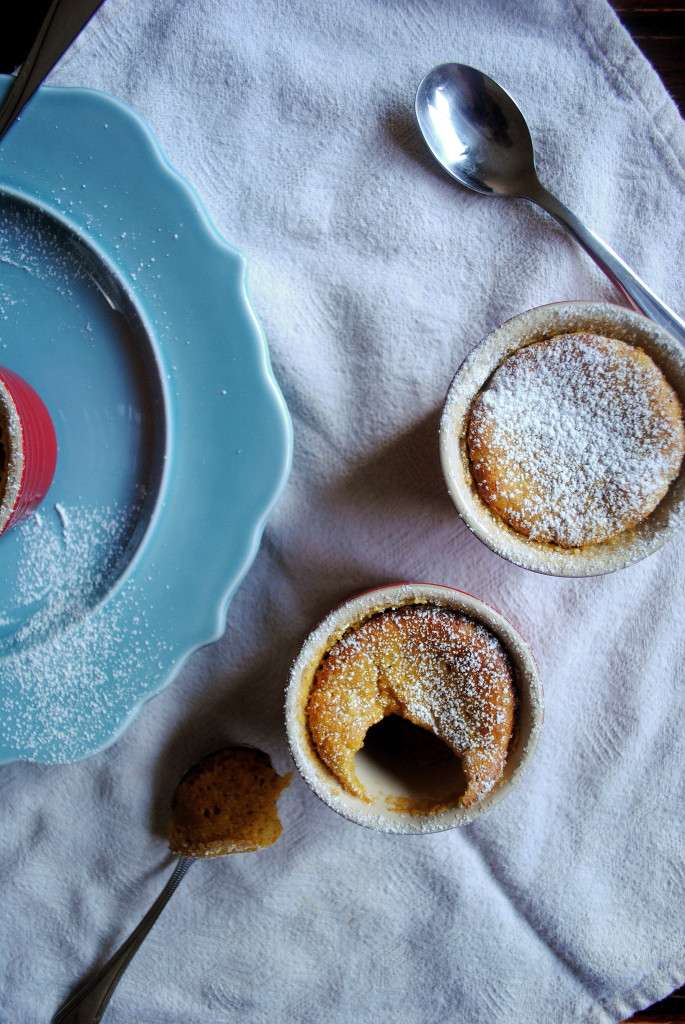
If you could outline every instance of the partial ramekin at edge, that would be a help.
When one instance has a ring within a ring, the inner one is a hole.
[[[456,373],[446,397],[440,425],[440,453],[443,473],[450,496],[461,518],[470,530],[493,551],[519,566],[549,575],[575,577],[598,575],[621,569],[648,556],[659,548],[685,524],[685,464],[656,509],[638,525],[608,541],[568,550],[554,544],[534,541],[510,527],[480,498],[472,477],[466,442],[470,413],[474,399],[506,357],[526,345],[562,334],[585,332],[612,337],[643,349],[661,370],[685,407],[685,349],[669,334],[641,314],[617,305],[580,301],[570,301],[541,306],[517,315],[492,332],[472,350]]]
[[[285,705],[286,728],[292,756],[301,775],[316,795],[335,811],[355,823],[378,831],[411,834],[440,832],[468,823],[492,807],[519,782],[535,751],[543,722],[543,691],[537,666],[529,647],[515,628],[498,612],[474,597],[450,587],[419,583],[403,583],[377,588],[357,596],[331,611],[307,638],[291,670]],[[364,749],[356,756],[356,767],[374,801],[367,802],[349,792],[323,764],[317,755],[306,721],[307,702],[320,663],[331,647],[348,632],[380,612],[404,606],[430,604],[454,610],[485,626],[501,642],[507,653],[514,673],[517,699],[515,730],[510,745],[503,777],[485,796],[468,808],[455,805],[433,813],[417,813],[395,809],[387,803],[407,796],[407,792],[391,788],[394,781],[377,774],[374,764],[365,760]]]
[[[57,457],[57,445],[54,427],[47,408],[35,390],[21,377],[13,371],[0,366],[0,535],[9,527],[19,523],[36,509],[45,496],[53,479]]]

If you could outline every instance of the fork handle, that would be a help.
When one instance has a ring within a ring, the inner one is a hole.
[[[52,1018],[52,1024],[96,1024],[100,1022],[113,993],[130,962],[193,862],[193,858],[182,856],[178,859],[173,872],[162,891],[139,924],[113,956],[95,976],[91,978],[68,999]]]
[[[610,247],[588,228],[566,207],[538,181],[524,197],[540,206],[566,227],[599,266],[624,294],[633,306],[685,345],[685,322],[659,298]]]

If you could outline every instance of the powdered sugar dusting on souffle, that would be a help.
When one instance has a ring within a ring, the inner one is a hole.
[[[643,350],[616,339],[585,333],[562,335],[528,345],[508,356],[473,402],[467,437],[472,473],[481,498],[513,528],[537,541],[556,543],[568,548],[597,543],[615,536],[637,524],[654,510],[679,472],[685,450],[685,431],[679,399],[656,365]]]
[[[515,697],[513,678],[506,653],[498,639],[479,623],[449,609],[431,605],[412,605],[381,612],[346,633],[329,651],[317,671],[307,707],[307,723],[318,757],[343,785],[362,800],[369,799],[354,769],[354,755],[361,749],[368,729],[387,715],[396,714],[437,734],[461,759],[468,786],[458,802],[465,808],[481,798],[501,778],[513,729]]]

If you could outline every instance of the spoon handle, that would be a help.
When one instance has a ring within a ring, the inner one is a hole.
[[[193,862],[193,858],[181,856],[178,860],[174,870],[162,891],[139,924],[113,956],[96,975],[88,980],[57,1012],[52,1019],[52,1024],[96,1024],[100,1022],[113,993],[130,962]]]
[[[526,193],[525,197],[540,206],[566,227],[600,267],[627,297],[633,306],[671,334],[685,346],[685,322],[653,293],[650,288],[634,273],[622,259],[540,183],[536,181],[536,187]]]

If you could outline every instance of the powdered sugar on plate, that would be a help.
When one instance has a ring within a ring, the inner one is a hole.
[[[126,551],[137,516],[136,509],[66,507],[59,502],[52,507],[41,510],[19,527],[16,573],[11,600],[0,617],[1,640],[0,650],[32,647],[47,637],[73,625],[90,612],[111,588],[126,562]]]
[[[219,235],[192,188],[171,168],[152,133],[130,108],[95,90],[47,90],[33,98],[31,120],[0,151],[5,187],[0,206],[0,361],[22,373],[43,397],[55,424],[59,448],[55,481],[41,508],[42,523],[63,543],[82,509],[102,544],[89,570],[81,558],[65,561],[69,572],[80,566],[73,589],[65,582],[43,593],[38,576],[29,577],[31,591],[17,586],[17,538],[2,537],[0,556],[0,760],[69,761],[99,752],[120,735],[143,703],[170,683],[186,657],[223,633],[227,604],[254,558],[264,524],[286,482],[292,447],[289,419],[247,291],[245,258]],[[139,515],[110,547],[106,530],[111,520],[138,500],[140,488],[147,492]],[[53,535],[43,550],[52,552],[52,569],[66,566]],[[33,594],[35,604],[19,604],[19,590]]]
[[[122,599],[115,603],[107,599],[116,585],[118,569],[126,560],[126,545],[130,532],[131,510],[88,509],[58,505],[33,516],[17,528],[21,548],[12,608],[1,616],[0,666],[3,684],[0,694],[0,740],[30,759],[38,748],[43,760],[70,761],[78,758],[99,737],[103,718],[109,718],[114,707],[134,707],[138,696],[130,689],[137,658],[140,666],[155,659],[163,649],[146,628],[146,609],[136,598],[135,588],[121,581]],[[122,662],[118,656],[124,631],[133,644],[127,644],[127,658]]]

